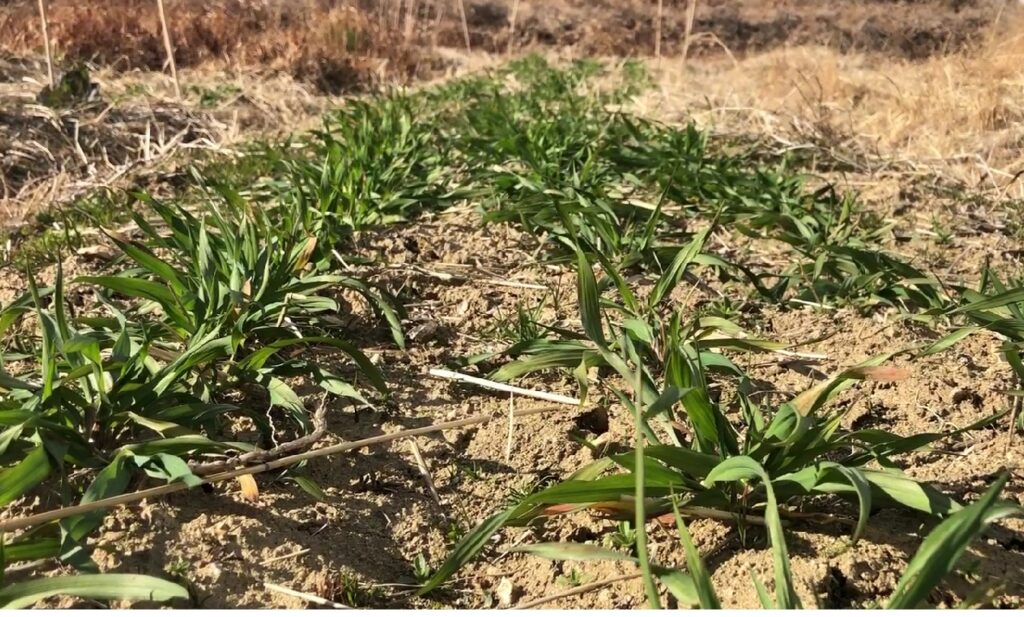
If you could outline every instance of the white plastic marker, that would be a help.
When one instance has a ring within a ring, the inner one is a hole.
[[[581,405],[581,400],[563,395],[527,389],[467,375],[444,369],[430,369],[429,374],[435,377],[469,383],[494,390],[505,392],[546,401],[571,405]]]

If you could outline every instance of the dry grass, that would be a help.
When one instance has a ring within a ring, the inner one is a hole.
[[[170,33],[175,49],[175,59],[179,67],[196,66],[213,61],[238,66],[254,66],[287,73],[333,93],[360,88],[386,70],[389,77],[415,77],[428,57],[420,52],[431,43],[431,31],[441,14],[442,3],[433,0],[410,4],[395,3],[385,11],[364,10],[345,2],[330,0],[304,0],[292,2],[261,2],[257,0],[184,0],[167,4]],[[50,5],[50,29],[57,53],[68,61],[84,60],[122,70],[131,69],[161,70],[167,60],[154,3],[137,0],[117,0],[101,3],[57,0]],[[24,53],[38,49],[41,39],[39,21],[28,4],[21,3],[0,9],[0,41],[5,52]]]
[[[686,66],[666,59],[656,76],[658,87],[638,103],[645,112],[664,117],[674,114],[695,115],[700,122],[724,131],[784,135],[812,141],[818,145],[840,149],[848,147],[893,159],[938,167],[967,183],[1007,189],[1009,195],[1024,196],[1024,182],[1011,180],[1024,168],[1024,38],[1024,18],[994,28],[977,49],[915,62],[867,54],[844,54],[822,47],[783,48],[733,62],[725,61]]]

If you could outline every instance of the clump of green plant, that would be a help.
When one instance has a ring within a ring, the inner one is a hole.
[[[55,87],[45,86],[37,97],[39,103],[48,107],[58,109],[74,107],[90,101],[98,94],[98,85],[91,81],[88,67],[83,63],[79,63],[64,72]]]
[[[116,274],[78,277],[74,291],[79,298],[94,298],[96,303],[77,310],[68,300],[60,267],[53,289],[30,288],[30,293],[0,311],[0,333],[33,318],[8,339],[25,349],[25,373],[0,378],[4,395],[0,417],[0,505],[10,504],[48,479],[57,479],[63,503],[98,500],[124,492],[132,478],[142,473],[169,482],[199,483],[189,464],[277,443],[277,437],[308,434],[316,429],[315,419],[287,381],[301,376],[327,393],[366,405],[364,386],[387,392],[381,373],[353,343],[340,336],[339,302],[326,293],[345,289],[360,293],[389,326],[398,345],[402,343],[398,314],[383,294],[359,279],[329,273],[334,250],[304,228],[302,218],[249,207],[236,193],[222,186],[223,210],[211,199],[202,215],[140,195],[160,222],[133,213],[143,241],[110,231],[105,232],[130,266]],[[102,520],[102,511],[34,529],[19,540],[79,567],[90,568],[84,541]],[[233,421],[245,416],[261,435],[258,443],[241,442],[233,437]],[[356,382],[327,364],[328,356],[356,377]]]
[[[416,555],[412,562],[411,567],[413,576],[417,583],[422,584],[429,580],[433,574],[433,569],[425,555],[421,552]]]
[[[192,85],[187,88],[187,92],[198,97],[200,106],[204,108],[210,108],[215,107],[232,98],[242,94],[242,89],[235,85],[231,84],[219,84],[212,87],[205,87]]]
[[[623,86],[608,92],[592,85],[592,78],[602,68],[586,62],[558,69],[533,56],[510,66],[493,80],[477,78],[461,81],[436,93],[433,100],[460,99],[443,110],[445,147],[456,153],[457,167],[479,202],[486,220],[515,223],[548,241],[554,258],[571,262],[577,249],[622,268],[635,268],[659,276],[692,236],[693,221],[714,221],[751,239],[780,241],[791,247],[795,258],[777,271],[754,271],[718,257],[706,256],[721,276],[750,282],[758,296],[775,302],[844,303],[866,310],[888,305],[905,312],[946,308],[950,302],[936,279],[884,250],[881,243],[892,226],[861,210],[853,195],[838,195],[830,185],[810,191],[804,178],[792,170],[785,159],[772,166],[760,162],[756,151],[728,154],[711,148],[709,135],[693,126],[675,127],[641,119],[620,109],[643,85],[642,75],[626,69]]]
[[[323,219],[325,227],[341,230],[351,230],[405,220],[422,211],[437,210],[452,204],[458,195],[446,187],[451,172],[443,162],[444,150],[438,142],[436,128],[429,120],[428,110],[417,104],[418,99],[396,93],[370,101],[352,101],[325,121],[325,128],[312,134],[312,160],[301,157],[286,160],[285,166],[290,175],[287,198],[298,202],[303,210]]]

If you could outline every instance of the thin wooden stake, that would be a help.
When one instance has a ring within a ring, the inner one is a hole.
[[[406,9],[403,36],[406,45],[412,37],[415,31],[417,12],[418,9],[416,0],[409,0],[406,5]]]
[[[310,548],[303,548],[287,554],[267,559],[260,563],[261,568],[277,562],[296,557],[304,555],[310,552]]]
[[[47,64],[48,78],[50,88],[52,89],[56,87],[52,53],[48,31],[48,22],[46,4],[46,0],[38,0],[38,6],[41,20],[42,34],[44,41],[44,46]]]
[[[514,394],[510,392],[509,401],[508,424],[506,445],[505,460],[506,463],[510,462],[513,443],[515,421],[514,412]]]
[[[569,405],[581,405],[581,400],[563,395],[522,388],[485,379],[471,376],[444,369],[430,369],[429,374],[435,377],[454,380],[472,384],[503,392],[517,394],[531,398]]]
[[[697,0],[688,0],[687,12],[682,53],[683,64],[685,65],[686,62],[691,39],[692,31],[695,15]]]
[[[410,449],[416,463],[432,497],[438,505],[443,504],[440,497],[433,482],[432,475],[418,446],[416,438],[409,439]]]
[[[293,597],[318,605],[336,609],[352,609],[352,607],[317,596],[272,583],[264,582],[264,586],[269,590],[274,592]]]
[[[176,64],[174,58],[174,53],[164,8],[163,0],[157,0],[159,18],[161,23],[162,35],[165,48],[175,88],[176,97],[180,99],[182,95],[181,88],[176,69]]]
[[[370,446],[416,436],[479,424],[484,424],[494,420],[496,416],[487,414],[373,437],[353,442],[347,442],[281,458],[273,461],[238,469],[221,472],[200,478],[200,484],[208,484],[230,480],[243,475],[262,473],[312,459],[348,452]],[[77,515],[135,502],[185,490],[191,487],[182,481],[95,501],[0,522],[0,533],[37,525]],[[544,406],[518,412],[518,416],[523,417],[562,409],[556,406]]]
[[[519,610],[528,609],[543,605],[564,598],[580,595],[614,583],[635,579],[640,577],[642,573],[636,573],[623,575],[577,586],[565,591],[560,592],[534,600],[517,605],[514,609]]]
[[[654,56],[660,60],[661,56],[662,27],[663,17],[663,0],[658,0],[657,5],[657,11],[655,27],[655,35]]]
[[[461,22],[467,52],[471,52],[471,44],[466,11],[465,9],[464,0],[457,0],[458,7],[460,12]]]
[[[515,29],[519,7],[520,0],[514,0],[509,26],[509,39],[506,54],[511,55],[513,49],[515,33]]]

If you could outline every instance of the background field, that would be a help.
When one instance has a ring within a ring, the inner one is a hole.
[[[35,3],[0,2],[0,164],[5,240],[0,257],[0,330],[4,335],[0,521],[199,475],[253,446],[335,444],[487,413],[502,419],[482,426],[404,439],[254,477],[258,489],[231,481],[108,509],[104,518],[30,527],[7,534],[6,584],[87,570],[161,576],[188,590],[175,607],[306,607],[323,601],[361,607],[505,607],[544,599],[549,607],[635,608],[651,602],[651,586],[632,561],[611,559],[597,548],[683,570],[701,585],[672,511],[673,494],[723,607],[762,606],[751,572],[776,604],[842,608],[897,605],[925,536],[944,518],[969,526],[956,511],[996,485],[1002,505],[989,505],[954,573],[922,586],[911,605],[1020,607],[1024,596],[1024,525],[1011,506],[1024,504],[1020,395],[1024,310],[1020,265],[1024,215],[1024,16],[1018,3],[993,0],[698,2],[689,38],[685,2],[664,3],[660,57],[654,57],[656,3],[466,0],[467,47],[457,2],[166,2],[183,96],[167,75],[156,10],[147,2],[59,2],[49,3],[50,30],[60,70],[85,62],[98,91],[69,105],[45,106],[36,98],[47,82]],[[586,400],[507,423],[509,405],[524,411],[542,403],[431,377],[439,367]],[[780,497],[775,511],[759,478],[697,469],[746,456],[758,460]],[[556,491],[580,472],[622,475],[627,488],[581,483],[576,498]],[[662,577],[652,593],[667,605],[697,603],[698,593]],[[806,439],[781,428],[787,401],[810,408]],[[798,396],[838,375],[857,377],[827,401]],[[509,524],[480,531],[478,551],[469,551],[478,523],[511,507]],[[556,556],[507,549],[554,542],[587,545],[591,553],[556,545]],[[633,463],[640,434],[654,451],[644,478]],[[634,486],[642,487],[650,522],[638,534]],[[789,477],[806,464],[820,474],[806,491]],[[95,600],[45,599],[46,606],[95,606]],[[785,525],[784,569],[773,517]],[[852,475],[827,476],[837,462]],[[878,367],[841,373],[868,360]],[[657,458],[670,450],[694,459]]]

